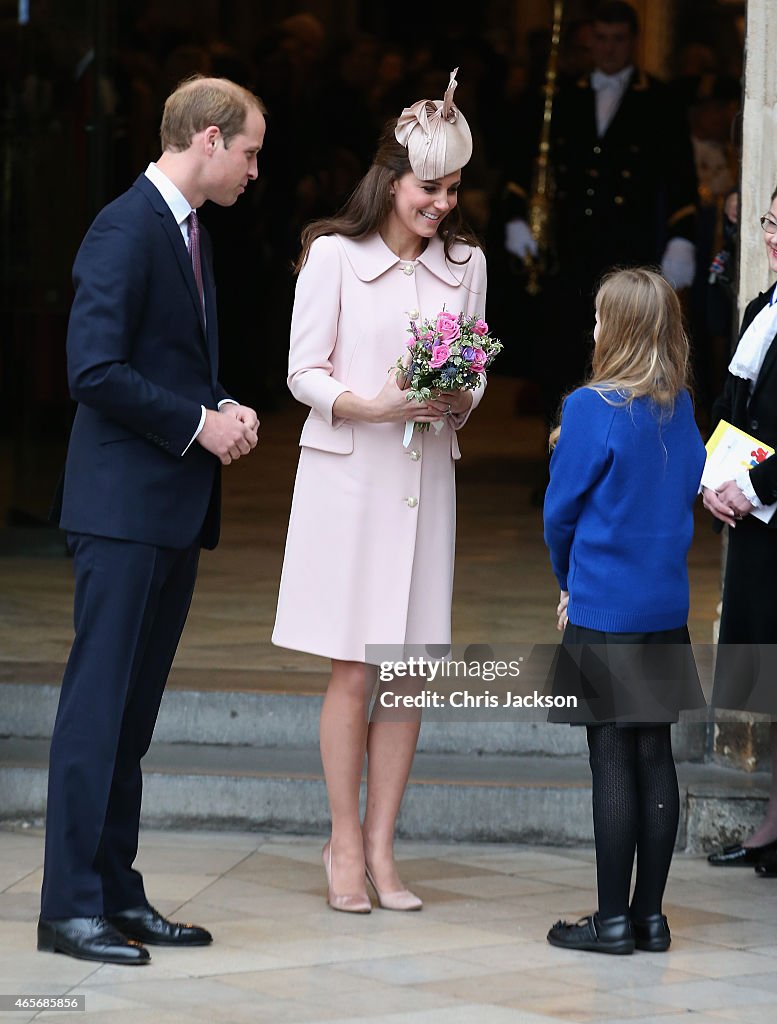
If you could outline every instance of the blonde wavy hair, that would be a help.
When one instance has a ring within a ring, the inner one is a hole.
[[[599,328],[593,356],[591,373],[583,385],[593,389],[612,405],[628,405],[638,397],[649,397],[667,414],[671,414],[677,395],[684,389],[689,389],[690,364],[690,344],[684,328],[681,307],[676,293],[660,274],[647,268],[637,267],[615,270],[606,275],[598,290],[595,303],[599,321]],[[561,430],[560,424],[550,434],[550,448],[554,447]]]

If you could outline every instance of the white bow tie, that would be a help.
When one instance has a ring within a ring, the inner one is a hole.
[[[621,88],[622,84],[622,77],[620,72],[614,75],[610,75],[598,70],[594,70],[591,75],[591,86],[596,91],[611,89]]]

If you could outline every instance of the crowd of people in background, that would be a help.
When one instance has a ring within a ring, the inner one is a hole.
[[[522,309],[520,327],[513,302],[525,283],[504,243],[504,220],[510,215],[507,189],[517,157],[530,164],[536,142],[536,111],[541,105],[550,45],[550,27],[536,28],[524,39],[514,39],[510,25],[485,31],[473,14],[448,18],[432,34],[409,31],[397,39],[363,32],[345,37],[309,13],[295,14],[264,27],[257,37],[228,42],[179,19],[166,5],[123,6],[104,60],[95,52],[92,33],[71,17],[60,27],[51,19],[45,34],[20,51],[10,30],[3,35],[7,81],[16,83],[17,121],[44,140],[71,138],[78,151],[72,170],[59,172],[71,202],[60,213],[59,237],[72,239],[59,269],[66,300],[68,266],[86,224],[102,203],[126,187],[155,153],[162,101],[180,79],[194,72],[230,78],[261,95],[268,109],[268,138],[259,182],[242,218],[214,209],[205,215],[217,249],[225,380],[254,381],[253,401],[265,407],[286,397],[280,345],[262,356],[261,373],[255,349],[240,344],[243,323],[252,318],[258,282],[263,299],[262,324],[274,336],[288,323],[293,295],[292,267],[304,224],[336,211],[368,168],[378,134],[387,117],[420,95],[441,95],[451,66],[460,67],[458,99],[472,126],[476,152],[462,185],[461,205],[467,219],[485,241],[491,280],[489,307],[494,330],[508,343],[499,371],[535,381],[525,393],[525,411],[543,408],[536,342],[525,328],[533,313]],[[714,399],[731,343],[731,304],[709,316],[709,264],[725,244],[722,208],[727,194],[735,187],[742,45],[731,25],[715,31],[706,25],[707,36],[680,38],[666,92],[687,130],[698,180],[695,217],[696,271],[688,300],[702,406]],[[568,5],[559,52],[559,91],[593,70],[593,20],[571,16],[586,4]],[[104,193],[94,209],[88,207],[95,180],[86,172],[89,146],[97,143],[82,127],[93,120],[98,108],[106,135]]]

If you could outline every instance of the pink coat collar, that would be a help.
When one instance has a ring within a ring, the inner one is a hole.
[[[356,240],[339,235],[335,236],[343,249],[354,272],[359,279],[365,282],[371,282],[401,262],[394,252],[389,249],[379,234],[375,233],[364,239]],[[445,283],[454,286],[459,285],[463,279],[467,264],[452,264],[446,261],[443,242],[438,236],[430,240],[426,250],[418,257],[418,262]],[[453,254],[458,258],[465,258],[469,248],[460,244],[454,246]]]

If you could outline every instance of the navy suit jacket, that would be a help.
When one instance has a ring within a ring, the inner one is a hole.
[[[203,316],[191,263],[180,229],[162,196],[147,177],[141,174],[130,189],[100,212],[83,240],[73,267],[75,294],[66,337],[69,391],[78,404],[69,445],[63,483],[54,511],[64,530],[181,549],[199,541],[206,547],[214,547],[218,540],[220,507],[220,461],[191,439],[201,418],[201,406],[213,410],[227,395],[218,382],[217,314],[209,237],[200,230],[206,312]]]

